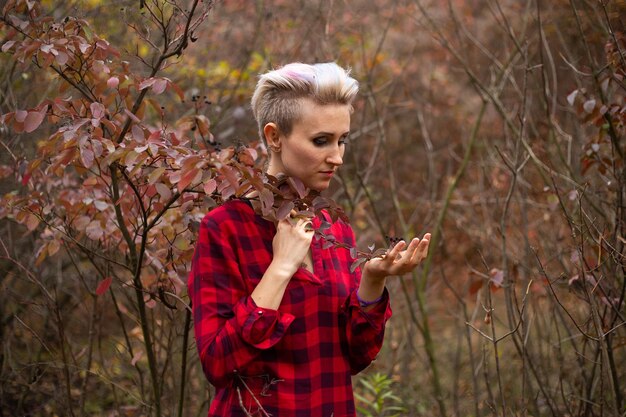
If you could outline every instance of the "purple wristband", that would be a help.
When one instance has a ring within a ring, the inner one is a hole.
[[[364,308],[376,304],[382,300],[383,296],[384,295],[382,295],[374,300],[370,301],[366,301],[361,299],[358,294],[358,291],[356,294],[360,307]]]

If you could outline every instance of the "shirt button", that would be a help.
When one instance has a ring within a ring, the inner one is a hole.
[[[258,315],[262,315],[263,313],[262,309],[261,311],[260,309],[257,313]]]

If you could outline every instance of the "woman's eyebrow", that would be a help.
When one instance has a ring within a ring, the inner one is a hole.
[[[321,131],[314,133],[313,132],[312,136],[332,136],[336,135],[332,132]],[[341,136],[346,136],[350,134],[350,131],[347,131],[340,135]]]

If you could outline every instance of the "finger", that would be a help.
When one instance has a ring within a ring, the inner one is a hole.
[[[406,249],[401,255],[399,262],[405,264],[412,262],[413,258],[414,258],[415,254],[418,250],[419,245],[420,241],[418,238],[413,238]]]
[[[277,223],[277,230],[280,229],[284,229],[288,226],[293,227],[293,225],[290,218],[288,216],[287,218],[280,220]]]
[[[385,255],[384,259],[387,263],[391,263],[395,261],[397,259],[401,252],[406,246],[406,241],[402,240],[398,242],[389,250],[388,250],[386,255]]]
[[[419,243],[416,250],[411,259],[411,262],[416,263],[416,264],[422,261],[427,256],[429,245],[429,239],[425,236]]]
[[[308,225],[306,224],[312,225],[312,222],[310,218],[304,217],[298,217],[297,220],[296,225],[301,226]]]
[[[420,239],[418,238],[413,238],[410,243],[406,251],[409,256],[409,257],[413,255],[418,248],[419,242],[420,244]]]

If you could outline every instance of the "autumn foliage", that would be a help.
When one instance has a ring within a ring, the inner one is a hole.
[[[125,2],[8,0],[0,17],[0,148],[0,341],[0,415],[197,415],[205,412],[212,395],[196,359],[185,282],[198,223],[206,212],[226,200],[256,189],[266,218],[282,218],[294,208],[309,217],[326,208],[336,218],[350,219],[360,238],[359,248],[351,248],[358,265],[398,238],[433,232],[432,252],[417,274],[390,282],[394,312],[383,353],[357,385],[360,411],[366,415],[490,415],[619,416],[626,412],[626,280],[626,39],[625,2],[538,1],[437,1],[267,2],[190,0]],[[361,84],[346,159],[338,183],[324,196],[309,196],[297,180],[266,177],[261,170],[265,155],[247,104],[258,72],[298,59],[305,62],[335,60],[350,67]],[[328,244],[338,244],[321,229],[317,235]]]

